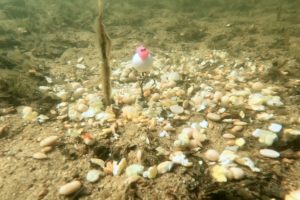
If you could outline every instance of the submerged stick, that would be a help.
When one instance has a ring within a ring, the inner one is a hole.
[[[109,37],[104,28],[103,20],[104,0],[100,0],[98,1],[99,7],[99,14],[97,20],[97,27],[98,43],[100,50],[102,61],[101,69],[102,81],[102,86],[106,105],[110,105],[112,100],[111,97],[111,80],[110,82],[111,71],[109,63],[109,59],[111,47],[111,41]]]

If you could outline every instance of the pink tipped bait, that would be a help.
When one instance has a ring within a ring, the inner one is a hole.
[[[144,46],[139,46],[141,47],[137,47],[136,52],[140,57],[144,60],[148,57],[150,53]]]
[[[150,72],[152,68],[153,60],[153,59],[149,51],[143,46],[139,46],[138,48],[137,46],[136,52],[133,57],[131,62],[133,67],[139,72]]]

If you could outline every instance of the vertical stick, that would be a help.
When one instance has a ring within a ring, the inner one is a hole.
[[[99,7],[99,15],[97,19],[97,27],[98,43],[100,50],[102,61],[101,69],[102,81],[102,86],[106,105],[110,105],[111,103],[111,80],[110,82],[111,71],[109,63],[109,58],[111,47],[111,41],[109,37],[104,28],[103,20],[104,0],[100,0],[98,1]]]

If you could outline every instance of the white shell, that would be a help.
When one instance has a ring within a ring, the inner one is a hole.
[[[282,130],[282,125],[281,124],[273,123],[268,127],[269,130],[273,132],[278,133]]]
[[[276,158],[280,157],[280,153],[274,150],[270,149],[261,149],[260,152],[260,154],[266,157],[271,158]]]
[[[113,163],[113,175],[116,176],[121,175],[124,170],[125,170],[127,163],[126,159],[125,158],[121,159],[121,160],[118,164],[115,160]]]
[[[143,166],[139,164],[133,164],[129,166],[126,168],[126,175],[129,176],[140,175],[142,174],[144,170],[144,166]]]
[[[64,195],[69,195],[74,193],[80,189],[81,187],[81,183],[78,181],[74,181],[70,182],[64,185],[59,188],[59,194]]]
[[[101,172],[101,171],[93,169],[89,171],[86,176],[86,180],[89,182],[93,182],[92,183],[97,181],[99,179]]]

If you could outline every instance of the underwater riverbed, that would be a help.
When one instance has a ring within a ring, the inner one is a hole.
[[[105,107],[101,83],[100,52],[97,46],[95,23],[97,15],[97,1],[57,1],[43,2],[15,0],[4,0],[0,4],[0,195],[2,200],[21,199],[279,199],[295,200],[300,198],[300,111],[300,3],[295,0],[262,2],[255,0],[245,2],[237,0],[219,1],[166,0],[154,2],[132,0],[122,1],[106,1],[104,9],[104,22],[106,30],[112,41],[110,61],[113,105]],[[136,48],[144,44],[153,58],[152,70],[143,79],[143,98],[141,98],[141,84],[142,74],[134,69],[131,61]]]

